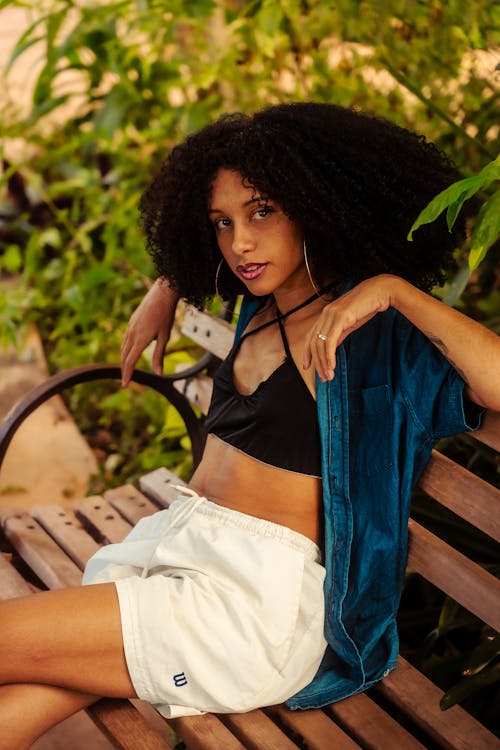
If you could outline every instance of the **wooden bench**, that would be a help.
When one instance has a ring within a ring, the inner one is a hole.
[[[292,712],[280,705],[239,715],[207,715],[167,721],[142,702],[102,699],[87,711],[116,747],[126,750],[167,750],[180,741],[190,750],[356,750],[408,750],[419,749],[492,750],[500,747],[500,741],[458,705],[442,712],[439,705],[443,692],[400,656],[399,667],[369,691],[318,710]],[[3,533],[0,560],[0,599],[32,593],[42,588],[56,588],[79,584],[84,563],[100,544],[119,541],[141,517],[169,504],[176,493],[171,485],[180,481],[163,468],[141,477],[137,486],[127,485],[75,502],[71,513],[53,505],[42,505],[27,511],[1,509],[0,517]],[[497,631],[500,624],[500,583],[494,576],[437,537],[414,520],[410,521],[409,566]],[[191,402],[202,415],[208,407],[213,369],[218,357],[224,357],[231,344],[234,331],[229,323],[188,307],[184,316],[183,332],[209,353],[197,367],[163,378],[137,370],[133,379],[159,390],[172,401],[185,420],[192,442],[195,465],[201,456],[204,438],[201,418],[188,406]],[[435,450],[419,485],[428,495],[495,539],[499,537],[500,491]],[[120,376],[118,367],[94,365],[54,376],[20,402],[0,429],[0,464],[16,428],[36,406],[50,396],[82,380]],[[500,413],[488,413],[481,429],[473,436],[496,450],[500,450]]]

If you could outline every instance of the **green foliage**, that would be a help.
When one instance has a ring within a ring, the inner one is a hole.
[[[411,240],[413,234],[420,226],[433,222],[445,209],[448,228],[451,230],[464,203],[479,192],[488,188],[491,184],[500,180],[500,154],[496,159],[485,166],[478,175],[460,180],[437,195],[421,212],[410,229],[408,239]],[[482,206],[477,217],[472,234],[469,261],[469,271],[475,270],[484,258],[488,250],[498,239],[500,232],[500,190],[496,190],[493,194]]]

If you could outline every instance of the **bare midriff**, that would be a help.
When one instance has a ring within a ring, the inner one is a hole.
[[[197,493],[218,504],[249,515],[261,518],[290,528],[308,537],[321,546],[322,530],[322,491],[320,478],[301,474],[274,467],[245,454],[213,435],[209,435],[207,441],[202,461],[196,470],[189,484]]]

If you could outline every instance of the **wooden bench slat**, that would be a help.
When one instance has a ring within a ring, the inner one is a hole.
[[[74,511],[77,517],[82,523],[85,529],[89,530],[91,534],[96,536],[99,542],[103,544],[116,543],[122,541],[125,536],[130,532],[131,527],[103,497],[97,496],[90,496],[79,501],[74,504]]]
[[[0,519],[6,536],[17,551],[39,578],[48,588],[55,589],[80,585],[81,581],[81,572],[77,565],[66,555],[56,543],[34,519],[25,512],[1,510]]]
[[[298,750],[298,746],[261,710],[254,710],[243,714],[227,714],[222,717],[224,722],[244,744],[248,750],[260,750],[263,748],[272,748],[275,750]]]
[[[55,505],[42,505],[34,506],[31,510],[31,514],[75,563],[82,570],[90,557],[98,550],[100,545],[86,533],[74,514],[66,512],[61,506]]]
[[[175,732],[187,746],[189,750],[246,750],[245,746],[239,740],[222,722],[215,714],[206,714],[201,716],[183,717],[167,720]]]
[[[500,741],[474,718],[458,705],[443,712],[438,705],[443,692],[403,658],[399,657],[398,668],[392,671],[389,676],[372,688],[375,693],[379,694],[410,716],[414,723],[435,739],[444,750],[500,750]]]
[[[33,590],[24,578],[15,569],[6,558],[3,553],[0,553],[0,600],[5,600],[33,594]]]
[[[291,711],[283,706],[274,706],[265,710],[276,718],[285,726],[305,740],[307,750],[355,750],[359,750],[360,745],[352,739],[328,716],[321,709],[310,709],[306,711]]]
[[[420,487],[436,500],[496,540],[500,542],[500,490],[472,473],[445,456],[434,450],[431,458],[419,482]]]
[[[410,543],[408,561],[412,568],[496,630],[500,630],[500,581],[478,565],[434,535],[415,521],[409,520]]]
[[[179,380],[174,382],[174,387],[188,399],[189,403],[198,408],[202,414],[207,415],[211,399],[213,388],[213,381],[209,376],[201,374],[187,380]]]
[[[163,467],[158,469],[145,475],[139,479],[139,486],[141,491],[161,506],[167,508],[176,498],[179,494],[179,490],[175,489],[175,485],[182,486],[186,484],[174,474]]]
[[[141,750],[145,748],[149,750],[173,750],[173,746],[160,734],[155,730],[141,714],[128,700],[108,699],[102,699],[86,709],[88,714],[113,744],[121,750]]]
[[[130,483],[119,487],[108,490],[104,493],[104,498],[111,506],[115,508],[126,521],[134,526],[139,520],[145,516],[150,515],[158,511],[158,506],[153,503]]]
[[[181,329],[183,334],[202,347],[207,351],[222,359],[226,357],[232,346],[234,338],[234,329],[231,324],[206,312],[203,312],[192,306],[186,306],[185,312]]]
[[[350,732],[362,746],[375,750],[422,750],[426,748],[394,719],[365,694],[357,694],[336,703],[330,704],[327,708],[327,712],[336,718],[344,728]]]
[[[483,417],[481,427],[470,435],[476,438],[493,449],[500,452],[500,412],[495,412],[489,409]]]

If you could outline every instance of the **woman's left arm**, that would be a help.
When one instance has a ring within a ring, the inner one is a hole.
[[[313,363],[323,381],[332,379],[334,375],[336,349],[349,334],[360,327],[378,313],[393,306],[429,338],[448,360],[466,382],[466,396],[474,402],[487,408],[500,411],[500,337],[482,325],[413,286],[399,277],[388,275],[380,275],[362,282],[341,297],[325,306],[314,328],[310,332],[306,342],[304,361],[305,369]],[[326,341],[318,336],[318,332],[327,337]]]

